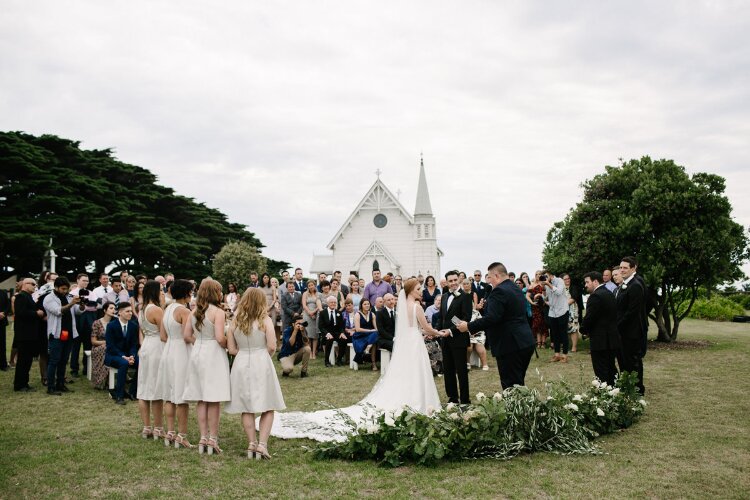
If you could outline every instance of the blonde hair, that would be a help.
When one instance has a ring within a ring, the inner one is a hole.
[[[206,278],[201,283],[197,293],[196,308],[194,313],[196,320],[196,330],[201,330],[202,328],[206,313],[210,305],[214,305],[218,307],[220,305],[222,296],[222,287],[220,283],[210,278]]]
[[[251,333],[253,323],[257,321],[259,329],[265,333],[265,320],[268,316],[266,298],[264,292],[258,288],[249,288],[242,296],[235,310],[235,327],[242,331],[246,336]]]

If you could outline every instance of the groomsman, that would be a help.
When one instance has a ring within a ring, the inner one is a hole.
[[[460,331],[476,332],[485,331],[493,356],[497,358],[502,389],[525,384],[525,375],[533,353],[535,341],[526,317],[526,300],[524,294],[508,276],[506,267],[502,263],[496,262],[489,266],[488,281],[493,288],[486,297],[483,317],[469,323],[465,321],[457,325]]]
[[[585,288],[589,294],[585,316],[582,320],[580,330],[590,338],[590,344],[591,358],[594,372],[598,379],[613,386],[617,370],[614,363],[621,346],[621,341],[617,326],[617,301],[613,293],[607,289],[601,273],[594,271],[584,275]]]
[[[622,360],[621,371],[636,372],[638,379],[638,389],[641,394],[645,394],[645,388],[643,382],[643,366],[642,359],[644,355],[644,338],[646,333],[644,327],[647,320],[645,316],[645,290],[641,280],[636,278],[635,274],[637,263],[634,257],[623,257],[620,266],[620,273],[623,281],[619,288],[617,295],[617,324],[622,344]]]
[[[473,302],[472,297],[459,288],[458,272],[454,270],[446,273],[445,277],[449,291],[443,295],[441,306],[441,317],[442,321],[441,330],[449,330],[452,335],[443,338],[442,350],[443,354],[444,383],[449,402],[465,404],[470,404],[468,370],[466,359],[466,351],[470,344],[470,338],[466,330],[461,331],[452,323],[452,318],[456,317],[463,322],[469,322],[472,316]]]

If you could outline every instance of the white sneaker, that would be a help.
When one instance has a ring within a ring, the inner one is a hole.
[[[488,371],[489,369],[490,368],[486,365],[482,367],[483,372],[484,371]]]
[[[471,370],[471,364],[469,363],[467,363],[467,370]]]

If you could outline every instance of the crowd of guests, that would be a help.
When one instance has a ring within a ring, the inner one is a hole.
[[[14,335],[10,365],[15,367],[14,391],[35,392],[29,381],[33,359],[38,359],[41,382],[51,397],[73,391],[69,385],[88,370],[84,353],[90,352],[91,380],[95,388],[106,389],[111,370],[116,378],[110,394],[117,405],[125,405],[127,400],[137,401],[143,425],[141,435],[178,448],[198,448],[199,453],[221,453],[218,437],[222,402],[227,413],[239,413],[249,442],[248,458],[270,459],[267,445],[275,411],[286,408],[272,359],[276,353],[283,377],[290,377],[298,364],[300,379],[308,376],[309,363],[322,353],[324,367],[367,362],[375,372],[382,352],[393,350],[396,298],[404,285],[402,276],[373,270],[370,282],[352,274],[344,281],[340,272],[307,280],[299,267],[292,273],[284,272],[279,278],[252,273],[249,287],[241,292],[235,283],[223,285],[208,277],[199,284],[168,274],[151,279],[122,272],[114,278],[103,272],[94,288],[85,272],[76,276],[74,284],[54,273],[43,273],[39,284],[32,276],[20,280],[10,301],[0,302],[0,324],[4,329],[10,315],[14,316]],[[617,369],[637,372],[641,391],[647,321],[646,288],[632,257],[626,257],[615,269],[586,274],[584,282],[589,296],[585,316],[582,291],[571,284],[570,275],[537,270],[532,281],[527,273],[497,274],[514,289],[514,282],[524,298],[526,317],[538,349],[553,348],[552,362],[567,363],[569,351],[576,352],[579,333],[589,335],[594,372],[602,380],[613,384]],[[473,352],[478,357],[482,370],[488,370],[485,332],[469,328],[480,323],[486,300],[499,280],[475,271],[470,279],[464,272],[451,271],[442,278],[418,276],[426,320],[436,329],[455,329],[447,312],[456,298],[461,298],[461,319],[470,331],[468,343],[426,336],[425,341],[434,375],[445,375],[446,392],[452,402],[468,402],[468,373]],[[194,446],[187,437],[188,404],[195,401],[200,438]],[[0,368],[8,369],[3,348]],[[347,360],[351,344],[355,359]]]

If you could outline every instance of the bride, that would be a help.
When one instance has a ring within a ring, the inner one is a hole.
[[[424,341],[423,334],[428,337],[445,336],[444,332],[437,331],[428,324],[419,301],[423,289],[416,278],[409,278],[399,294],[397,306],[393,353],[387,370],[364,399],[352,406],[340,409],[311,412],[297,412],[277,413],[271,434],[280,438],[308,438],[320,441],[343,441],[352,428],[346,421],[347,417],[359,426],[366,424],[368,420],[383,412],[401,409],[406,406],[417,412],[426,413],[441,406]]]

